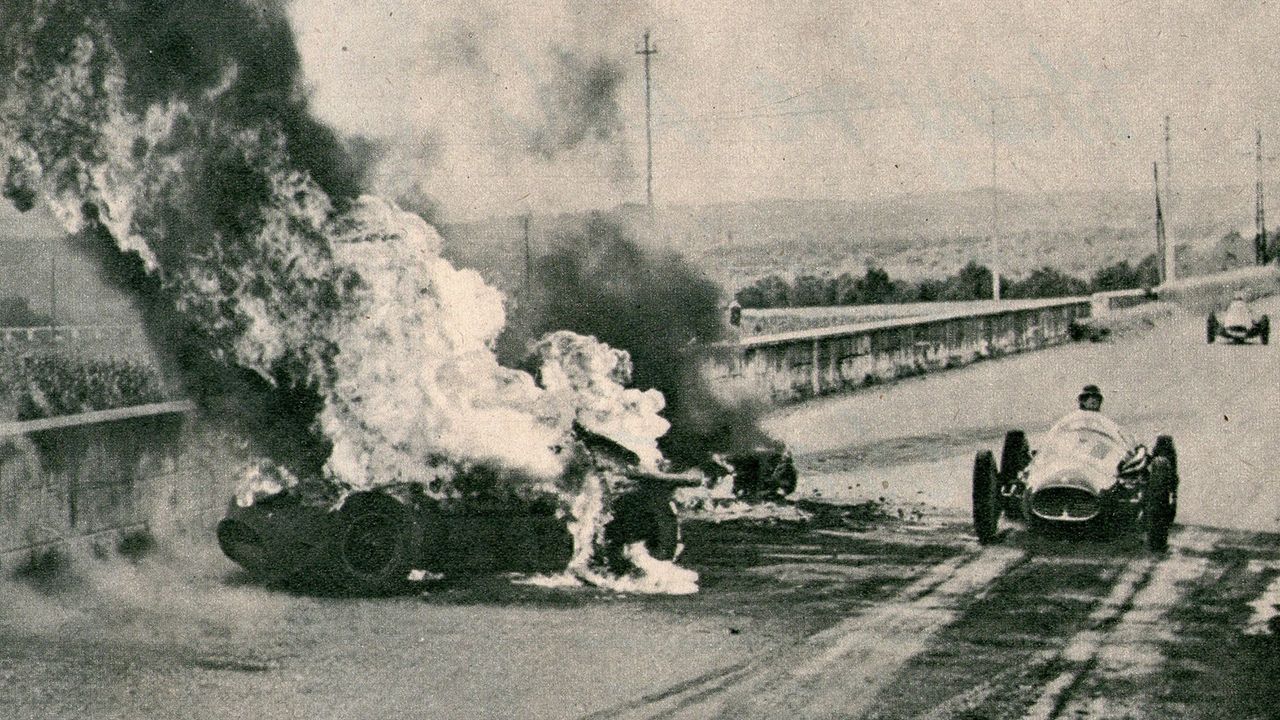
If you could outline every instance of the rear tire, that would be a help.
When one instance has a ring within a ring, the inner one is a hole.
[[[994,542],[998,539],[998,530],[1001,507],[999,492],[999,479],[993,453],[989,451],[982,451],[975,455],[972,488],[973,516],[975,532],[980,543],[987,544]]]
[[[1210,314],[1207,319],[1206,324],[1206,339],[1208,344],[1214,343],[1217,333],[1217,326],[1216,315]]]
[[[1260,332],[1261,342],[1264,346],[1269,344],[1269,316],[1263,315],[1260,322],[1261,327]]]
[[[1166,457],[1157,457],[1152,460],[1144,493],[1143,509],[1146,523],[1148,547],[1155,552],[1164,552],[1168,546],[1168,534],[1173,521],[1174,510],[1173,503],[1174,470]]]
[[[1179,481],[1177,453],[1172,436],[1167,435],[1158,435],[1152,453],[1152,457],[1162,457],[1168,460],[1172,473],[1170,509],[1170,522],[1176,517]]]

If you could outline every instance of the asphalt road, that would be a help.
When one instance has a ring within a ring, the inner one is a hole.
[[[1024,428],[1033,440],[1074,405],[1079,388],[1089,383],[1100,385],[1106,396],[1103,410],[1150,446],[1158,433],[1175,437],[1181,474],[1180,518],[1186,523],[1280,532],[1280,479],[1276,472],[1280,441],[1280,348],[1256,344],[1206,344],[1203,317],[1179,313],[1151,331],[1105,343],[1076,343],[901,382],[877,390],[797,405],[770,418],[767,427],[800,454],[805,482],[800,491],[809,495],[850,499],[885,498],[901,504],[921,503],[942,508],[967,509],[972,456],[977,449],[998,450],[1005,431]],[[1280,297],[1257,302],[1256,309],[1280,320]]]
[[[19,718],[796,718],[1046,719],[1055,718],[1275,718],[1280,702],[1280,639],[1273,635],[1272,602],[1280,602],[1280,482],[1272,476],[1279,360],[1273,347],[1205,345],[1201,318],[1175,317],[1152,332],[1097,345],[1075,344],[799,406],[770,418],[770,426],[797,448],[809,497],[863,504],[806,504],[808,521],[694,522],[687,527],[685,564],[701,573],[699,594],[675,597],[622,596],[586,588],[553,589],[514,585],[503,578],[456,578],[425,586],[421,595],[378,599],[298,597],[255,587],[205,543],[135,564],[107,563],[48,586],[0,585],[0,716]],[[1077,389],[1091,381],[1107,392],[1106,410],[1142,438],[1166,431],[1176,437],[1183,477],[1180,519],[1167,554],[1151,554],[1136,533],[1041,537],[1012,526],[1000,545],[977,546],[966,521],[969,463],[978,447],[995,447],[1010,426],[1040,432],[1073,404]],[[1260,306],[1280,318],[1280,301]]]

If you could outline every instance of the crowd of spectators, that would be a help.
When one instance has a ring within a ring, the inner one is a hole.
[[[0,359],[0,385],[18,421],[103,410],[162,401],[165,396],[160,378],[154,368],[137,361],[112,358],[86,358],[48,353],[25,353],[19,356]]]

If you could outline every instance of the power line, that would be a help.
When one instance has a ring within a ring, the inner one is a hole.
[[[787,111],[746,112],[730,113],[707,113],[667,117],[657,116],[658,126],[680,125],[701,121],[726,121],[794,117],[829,114],[836,114],[907,108],[927,103],[910,102],[901,100],[894,102],[877,102],[813,108]],[[981,97],[976,100],[985,105],[995,101],[1003,101],[1078,96],[1107,96],[1119,94],[1116,89],[1110,90],[1081,90],[1031,93]]]

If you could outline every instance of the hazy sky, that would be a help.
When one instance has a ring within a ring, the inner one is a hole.
[[[655,191],[660,203],[697,203],[770,197],[860,198],[987,186],[991,181],[991,96],[1019,96],[995,102],[999,183],[1013,189],[1150,186],[1151,161],[1163,157],[1162,116],[1172,114],[1174,182],[1201,185],[1253,182],[1253,127],[1260,125],[1273,150],[1280,155],[1280,127],[1273,105],[1280,92],[1280,10],[1255,2],[1153,2],[939,3],[912,1],[865,3],[745,0],[706,2],[518,2],[387,0],[295,0],[292,11],[318,113],[341,130],[382,140],[388,154],[380,189],[395,194],[416,186],[440,202],[448,217],[603,206],[644,198],[643,81],[641,59],[634,53],[646,26],[654,36]],[[616,89],[620,124],[554,156],[530,152],[528,139],[554,107],[564,52],[625,71]]]

